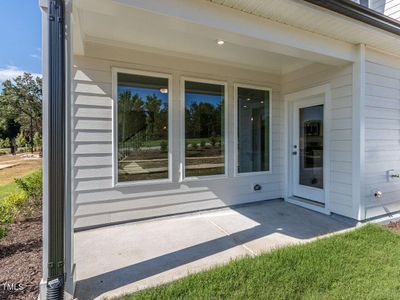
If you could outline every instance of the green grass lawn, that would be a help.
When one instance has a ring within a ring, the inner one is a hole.
[[[17,184],[15,182],[11,182],[4,185],[0,186],[0,200],[8,195],[13,192],[18,190]]]
[[[227,265],[192,275],[172,283],[142,291],[133,295],[120,298],[125,300],[130,299],[400,299],[400,234],[396,233],[377,225],[368,225],[359,229],[343,234],[321,239],[311,243],[279,249],[254,258],[249,257],[233,261]]]

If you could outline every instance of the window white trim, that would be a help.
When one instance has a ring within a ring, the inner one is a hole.
[[[229,109],[228,102],[228,84],[226,81],[222,81],[200,78],[194,77],[190,77],[182,76],[180,79],[181,103],[181,109],[180,116],[181,120],[180,133],[180,145],[181,149],[180,164],[180,182],[189,181],[204,180],[208,180],[223,179],[228,177],[228,145],[228,107]],[[185,174],[185,81],[189,81],[201,83],[221,85],[224,86],[224,174],[213,175],[205,176],[196,176],[186,177]]]
[[[170,74],[139,70],[112,67],[112,151],[113,187],[119,187],[143,185],[166,183],[172,182],[172,154],[174,150],[172,143],[172,129],[173,131],[172,122],[173,118],[172,115],[173,111],[172,102],[172,75]],[[119,81],[117,77],[118,73],[123,73],[127,74],[140,75],[152,77],[164,78],[168,80],[168,178],[163,179],[145,180],[136,181],[118,182],[118,90],[117,86]]]
[[[254,176],[267,175],[272,174],[272,89],[268,87],[255,85],[246,84],[238,83],[234,83],[234,176],[237,177]],[[238,127],[238,112],[239,114],[238,107],[238,88],[245,88],[265,91],[269,91],[269,171],[262,171],[239,173],[238,170],[238,154],[239,156],[238,147],[239,134]]]

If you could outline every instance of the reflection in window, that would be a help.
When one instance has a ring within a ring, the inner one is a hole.
[[[168,79],[132,74],[118,73],[117,79],[118,107],[118,180],[120,182],[160,179],[168,178]]]
[[[300,160],[299,162],[300,172],[299,184],[303,185],[323,189],[323,112],[324,108],[323,105],[317,105],[303,108],[300,108],[300,125],[299,123],[300,131],[299,140]]]
[[[237,103],[238,115],[238,173],[242,173],[266,171],[270,170],[269,162],[270,162],[269,144],[270,138],[270,114],[269,107],[270,95],[269,91],[240,87],[237,90],[238,99]]]
[[[224,151],[225,140],[224,137],[224,86],[222,85],[185,81],[185,176],[187,177],[225,174]]]

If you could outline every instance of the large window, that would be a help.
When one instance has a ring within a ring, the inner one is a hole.
[[[190,81],[185,81],[184,87],[185,119],[185,177],[192,177],[218,175],[225,174],[225,130],[224,126],[225,120],[225,110],[224,106],[225,100],[225,85],[219,84]]]
[[[237,161],[237,173],[265,172],[270,170],[270,91],[243,86],[238,86],[236,91],[237,95],[237,133],[238,150]]]
[[[168,163],[168,95],[169,80],[165,77],[118,72],[116,76],[117,78],[117,128],[118,136],[117,138],[118,182],[138,181],[158,179],[165,179],[169,178]]]

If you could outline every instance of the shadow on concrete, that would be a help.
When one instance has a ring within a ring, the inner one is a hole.
[[[107,292],[155,275],[212,255],[278,232],[282,235],[293,237],[299,240],[303,240],[312,238],[346,229],[355,226],[356,222],[352,220],[336,216],[328,216],[311,211],[279,200],[275,200],[249,205],[245,205],[231,209],[242,215],[260,224],[216,239],[201,243],[125,267],[82,280],[77,282],[77,287],[76,296],[80,299],[93,299]]]

